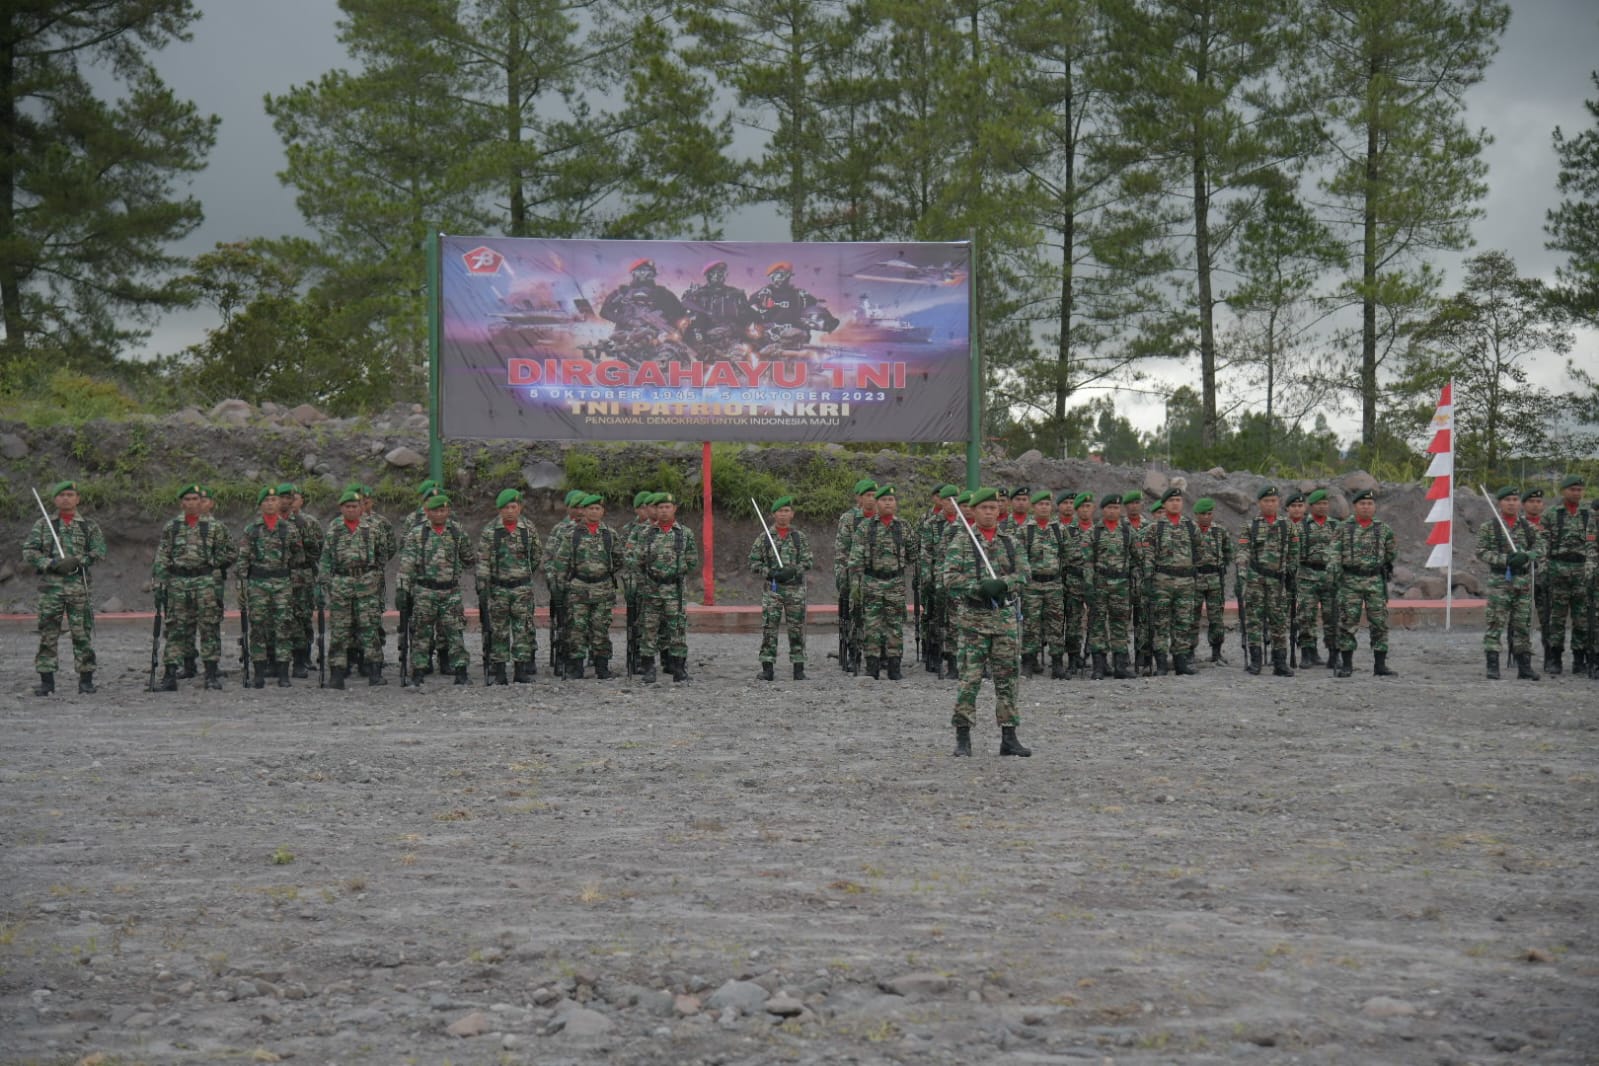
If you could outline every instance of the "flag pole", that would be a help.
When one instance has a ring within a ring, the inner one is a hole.
[[[1454,522],[1451,514],[1449,549],[1449,559],[1447,572],[1445,601],[1446,605],[1446,633],[1451,631],[1452,621],[1453,579],[1453,534]],[[1453,381],[1451,377],[1449,385],[1451,404],[1451,429],[1453,426]],[[1452,513],[1455,478],[1451,475],[1450,481],[1451,509]],[[1454,435],[1451,431],[1450,448],[1452,454]]]

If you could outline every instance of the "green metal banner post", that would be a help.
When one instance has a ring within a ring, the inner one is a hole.
[[[444,475],[442,438],[440,432],[441,401],[440,358],[441,332],[441,254],[440,233],[430,229],[426,241],[427,271],[427,308],[429,387],[429,469],[431,479],[442,484]]]

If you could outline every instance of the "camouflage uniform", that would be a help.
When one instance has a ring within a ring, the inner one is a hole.
[[[1300,523],[1300,563],[1297,576],[1298,629],[1302,663],[1314,664],[1318,619],[1321,624],[1323,642],[1331,657],[1338,648],[1339,614],[1337,584],[1331,569],[1339,552],[1337,542],[1340,521],[1329,517],[1323,522],[1308,514]]]
[[[561,650],[556,654],[565,656],[564,667],[568,676],[582,676],[585,655],[592,660],[597,670],[607,672],[612,653],[612,643],[609,634],[617,591],[616,575],[623,562],[620,552],[620,536],[603,522],[595,525],[574,521],[550,538],[551,553],[545,559],[546,574],[552,588],[561,591],[567,616],[567,631],[560,636]]]
[[[297,649],[301,634],[297,629],[292,597],[292,571],[304,567],[305,546],[300,534],[300,527],[286,516],[276,516],[275,528],[270,528],[264,517],[258,515],[241,532],[238,545],[238,573],[250,624],[249,655],[255,666],[257,688],[263,683],[267,661],[271,659],[276,665],[279,683],[287,684],[290,653]]]
[[[1543,641],[1546,647],[1546,671],[1560,673],[1567,623],[1569,618],[1574,675],[1584,670],[1593,644],[1588,628],[1586,584],[1596,566],[1596,534],[1599,524],[1592,512],[1579,506],[1573,512],[1560,500],[1553,511],[1546,511],[1542,517],[1546,540],[1547,555],[1539,577],[1545,588],[1547,604],[1543,617]]]
[[[1196,621],[1196,577],[1202,554],[1200,529],[1191,517],[1181,514],[1175,523],[1163,512],[1155,515],[1146,525],[1142,575],[1146,585],[1156,671],[1164,674],[1168,653],[1173,657],[1178,674],[1194,672],[1188,663]]]
[[[447,518],[440,533],[429,521],[411,528],[405,536],[400,549],[397,588],[410,599],[411,622],[415,632],[421,634],[435,633],[446,648],[448,664],[460,683],[470,662],[464,641],[465,620],[460,581],[476,564],[476,553],[470,537],[454,518]],[[430,641],[412,639],[410,667],[414,677],[428,664],[432,650]]]
[[[1065,643],[1066,609],[1063,581],[1063,566],[1068,549],[1063,529],[1052,521],[1041,524],[1034,519],[1014,535],[1023,545],[1028,560],[1029,582],[1021,591],[1023,623],[1022,650],[1024,669],[1042,670],[1042,655],[1049,654],[1058,670],[1064,657]]]
[[[777,542],[778,552],[776,557],[765,532],[754,540],[748,555],[748,566],[756,574],[766,579],[774,569],[798,570],[798,576],[785,583],[765,579],[762,591],[762,638],[758,660],[763,664],[775,663],[778,629],[786,617],[790,663],[805,665],[806,574],[814,565],[814,557],[806,535],[800,529],[791,527],[784,536],[774,528],[771,537]]]
[[[841,633],[846,632],[853,626],[856,632],[860,632],[860,590],[858,586],[858,577],[852,574],[849,568],[849,559],[852,549],[856,529],[865,518],[864,511],[858,506],[853,506],[841,514],[836,525],[834,547],[834,575],[839,607],[839,622]],[[841,668],[850,669],[850,663],[840,661]]]
[[[1340,524],[1337,542],[1334,582],[1337,586],[1338,620],[1337,642],[1341,653],[1355,651],[1356,638],[1363,606],[1368,621],[1371,651],[1385,655],[1388,650],[1387,581],[1397,557],[1395,538],[1392,528],[1377,518],[1365,526],[1357,518],[1351,517]]]
[[[323,528],[315,518],[303,511],[282,517],[296,524],[303,544],[304,562],[291,569],[291,601],[295,639],[293,649],[298,657],[295,666],[294,677],[305,677],[315,634],[315,590],[317,579],[317,566],[322,554]]]
[[[369,517],[357,520],[353,531],[342,516],[331,521],[323,533],[318,569],[327,611],[331,645],[330,664],[335,671],[348,671],[350,649],[358,649],[365,667],[382,667],[384,654],[381,621],[384,604],[380,590],[385,562],[383,532]]]
[[[1238,538],[1237,564],[1245,595],[1242,623],[1250,653],[1250,673],[1259,673],[1265,642],[1265,631],[1269,630],[1274,673],[1287,677],[1287,652],[1289,629],[1287,582],[1293,580],[1299,551],[1298,532],[1284,514],[1279,513],[1272,522],[1257,515],[1242,529]]]
[[[1208,530],[1200,529],[1198,562],[1195,586],[1195,608],[1191,648],[1196,650],[1199,628],[1199,612],[1203,609],[1207,625],[1207,638],[1212,650],[1212,662],[1221,662],[1221,650],[1226,638],[1224,611],[1225,603],[1225,575],[1234,558],[1234,546],[1231,532],[1218,522],[1213,522]]]
[[[380,652],[386,643],[387,634],[383,624],[383,610],[388,601],[386,565],[398,555],[399,541],[394,524],[376,511],[371,511],[364,515],[362,521],[371,525],[377,550],[378,566],[364,577],[366,594],[375,598],[378,609],[378,643]]]
[[[1065,587],[1064,591],[1065,615],[1063,638],[1068,656],[1069,671],[1076,671],[1084,665],[1084,656],[1093,649],[1086,647],[1091,637],[1087,628],[1091,612],[1090,601],[1094,594],[1094,582],[1087,558],[1087,547],[1092,538],[1093,524],[1085,526],[1075,519],[1063,527],[1064,562]]]
[[[481,601],[487,593],[489,645],[485,650],[485,660],[500,667],[498,674],[503,674],[503,665],[509,662],[525,666],[535,660],[537,655],[536,602],[534,576],[543,563],[543,545],[533,523],[519,515],[513,532],[498,515],[481,528],[477,547],[476,582]]]
[[[922,564],[931,591],[923,606],[927,619],[927,638],[931,646],[927,649],[928,669],[942,677],[956,677],[954,605],[945,585],[942,572],[943,558],[950,542],[950,531],[960,529],[959,519],[940,514],[926,526],[922,538]]]
[[[1135,662],[1141,667],[1152,663],[1153,643],[1153,621],[1150,608],[1149,589],[1146,583],[1135,579],[1131,585],[1129,598],[1131,606],[1130,637],[1135,646]],[[1145,553],[1144,540],[1152,528],[1150,517],[1141,513],[1136,522],[1128,518],[1124,509],[1122,521],[1127,525],[1141,554]]]
[[[962,527],[959,538],[947,542],[941,576],[950,596],[961,600],[957,649],[960,682],[951,724],[968,730],[974,723],[977,697],[986,669],[993,682],[996,696],[995,717],[1001,728],[1014,728],[1021,722],[1016,705],[1020,633],[1012,600],[1029,581],[1027,556],[1010,535],[996,531],[991,541],[976,531],[996,575],[1006,586],[1007,600],[997,603],[981,596],[978,583],[989,575],[971,538]]]
[[[569,578],[565,577],[566,567],[555,567],[555,560],[565,558],[570,536],[578,523],[569,516],[561,519],[552,526],[544,545],[545,577],[549,600],[549,635],[551,663],[558,673],[564,671],[573,649],[571,642],[572,631],[569,597]]]
[[[93,675],[97,660],[92,645],[94,621],[88,576],[89,568],[107,556],[107,545],[100,527],[90,519],[76,513],[70,522],[63,523],[59,517],[36,520],[22,544],[24,564],[38,574],[37,624],[39,640],[34,669],[41,674],[55,674],[58,665],[57,650],[64,617],[71,636],[75,670],[82,676]],[[74,573],[50,574],[47,569],[58,557],[49,527],[54,527],[65,555],[78,557],[81,565]]]
[[[217,574],[236,560],[236,548],[225,528],[209,517],[199,514],[191,527],[182,516],[173,518],[163,529],[151,572],[156,585],[165,589],[165,623],[167,639],[162,663],[173,669],[197,656],[207,664],[207,677],[214,680],[221,653],[221,627],[223,604]]]
[[[1531,654],[1531,641],[1533,602],[1531,569],[1542,567],[1546,552],[1545,540],[1535,526],[1524,518],[1519,518],[1510,526],[1512,543],[1508,545],[1504,533],[1497,521],[1484,522],[1479,529],[1476,546],[1476,557],[1487,566],[1487,608],[1483,649],[1496,658],[1501,646],[1501,637],[1509,630],[1509,653],[1518,657]],[[1531,567],[1514,575],[1508,571],[1508,555],[1520,551],[1531,556]]]
[[[1102,677],[1107,653],[1113,656],[1118,677],[1126,677],[1130,626],[1132,619],[1132,587],[1141,564],[1142,547],[1125,521],[1117,521],[1113,527],[1101,521],[1096,523],[1085,544],[1085,564],[1092,576],[1094,625],[1089,635],[1089,645],[1095,659],[1095,674]]]
[[[921,610],[920,633],[924,666],[931,672],[936,670],[940,656],[937,605],[939,584],[936,570],[939,526],[945,522],[940,508],[936,508],[915,525],[915,535],[919,548],[914,578],[917,583]]]
[[[687,620],[684,597],[684,581],[699,565],[697,542],[691,530],[676,522],[667,531],[657,523],[637,539],[630,563],[640,575],[640,626],[639,653],[645,661],[651,660],[659,650],[663,657],[671,656],[675,675],[686,665],[687,650],[686,641]]]
[[[920,546],[907,523],[896,516],[886,524],[880,516],[863,522],[855,530],[847,565],[851,572],[858,575],[862,615],[861,640],[869,671],[876,677],[878,662],[888,668],[890,679],[898,680],[903,652],[903,632],[906,602],[906,571],[919,558]]]

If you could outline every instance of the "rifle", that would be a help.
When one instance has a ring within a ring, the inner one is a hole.
[[[1249,657],[1249,648],[1247,636],[1247,624],[1246,603],[1244,593],[1244,581],[1243,568],[1241,564],[1235,568],[1235,598],[1237,609],[1241,651],[1246,665],[1250,662]]]
[[[159,657],[158,653],[164,615],[166,611],[167,591],[164,583],[156,589],[150,670],[146,691],[155,691],[156,677],[159,667]]]
[[[641,616],[640,618],[639,588],[636,580],[624,584],[624,593],[626,628],[626,646],[625,651],[627,671],[630,678],[635,674],[640,664],[639,645]]]
[[[319,587],[314,593],[316,600],[316,637],[318,660],[319,688],[326,687],[326,626],[325,597]]]
[[[1093,654],[1091,648],[1093,635],[1097,621],[1099,601],[1091,577],[1085,587],[1086,618],[1080,657],[1084,677],[1090,676],[1090,664]]]
[[[1298,649],[1300,633],[1300,628],[1298,615],[1297,586],[1297,578],[1292,579],[1284,578],[1289,594],[1290,629],[1289,642],[1289,667],[1298,668]]]
[[[485,686],[491,683],[491,649],[493,633],[490,611],[490,594],[487,587],[478,587],[477,595],[481,635],[482,667]]]
[[[848,668],[852,675],[858,676],[863,659],[862,634],[864,626],[863,577],[851,580],[850,593],[851,606],[848,647],[849,651]]]
[[[396,603],[399,612],[398,629],[398,651],[401,687],[407,687],[410,683],[411,670],[410,663],[410,655],[412,634],[411,615],[411,604],[409,591],[397,588]]]
[[[912,597],[913,613],[913,621],[916,657],[920,661],[923,657],[921,594],[922,584],[920,558],[913,567]]]

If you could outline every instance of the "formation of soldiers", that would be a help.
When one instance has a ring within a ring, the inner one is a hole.
[[[977,691],[992,679],[1005,754],[1029,754],[1016,738],[1015,681],[1049,672],[1051,679],[1192,675],[1204,643],[1211,663],[1226,664],[1223,609],[1230,569],[1245,670],[1290,678],[1297,667],[1326,665],[1338,677],[1351,677],[1360,621],[1366,619],[1374,676],[1391,676],[1386,605],[1397,548],[1372,491],[1356,492],[1346,519],[1331,518],[1328,492],[1258,491],[1255,512],[1236,533],[1216,521],[1214,501],[1167,490],[1146,516],[1142,493],[937,488],[925,515],[908,522],[895,487],[863,479],[835,528],[833,567],[839,614],[838,661],[846,671],[902,680],[908,606],[916,655],[929,673],[960,681],[954,716],[958,754],[967,754]],[[626,671],[654,684],[660,672],[688,681],[685,586],[701,563],[695,534],[678,521],[670,493],[641,491],[632,500],[634,518],[619,530],[606,524],[606,499],[580,489],[565,495],[566,514],[544,537],[524,515],[522,493],[508,487],[496,499],[497,515],[472,534],[452,516],[449,494],[428,480],[417,488],[417,508],[397,527],[377,512],[369,488],[353,483],[338,498],[339,515],[324,525],[303,511],[304,496],[291,482],[262,487],[256,514],[236,538],[212,513],[214,501],[205,485],[189,484],[177,496],[181,512],[163,527],[152,568],[157,610],[149,687],[167,691],[202,673],[206,689],[222,687],[222,618],[231,575],[241,618],[239,663],[244,684],[288,686],[314,669],[328,687],[344,688],[353,674],[385,686],[387,570],[395,560],[400,683],[420,686],[431,675],[470,685],[464,594],[470,576],[483,632],[482,674],[487,684],[527,683],[538,673],[537,580],[542,572],[550,610],[548,666],[559,678],[612,677],[611,622],[619,591],[626,605]],[[1497,519],[1481,527],[1476,554],[1488,567],[1487,674],[1497,679],[1503,637],[1521,678],[1539,679],[1530,659],[1534,618],[1542,635],[1545,673],[1561,674],[1568,630],[1572,672],[1599,676],[1594,620],[1599,502],[1584,509],[1582,479],[1567,477],[1556,509],[1546,514],[1541,489],[1499,491]],[[39,696],[54,692],[60,631],[70,631],[80,692],[95,691],[90,569],[107,554],[96,522],[78,513],[78,485],[67,480],[51,489],[56,515],[40,517],[23,544],[23,562],[39,575]],[[760,678],[774,680],[779,629],[785,629],[794,680],[806,679],[806,575],[817,563],[807,536],[794,525],[796,499],[771,500],[746,561],[763,582]]]

